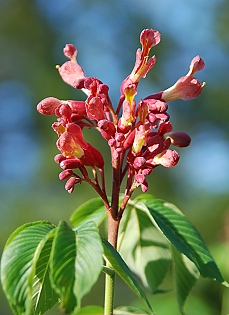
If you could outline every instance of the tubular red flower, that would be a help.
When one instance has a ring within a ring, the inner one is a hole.
[[[125,88],[131,84],[135,84],[136,88],[138,84],[138,83],[141,78],[145,78],[149,70],[153,67],[156,62],[156,57],[154,56],[149,59],[149,53],[152,47],[156,45],[160,42],[160,34],[158,31],[150,29],[144,29],[140,35],[140,41],[142,45],[142,49],[137,49],[136,56],[136,61],[133,69],[131,73],[123,82],[121,86],[121,94],[125,94],[124,93]]]
[[[162,95],[162,99],[166,102],[168,102],[177,99],[190,100],[195,98],[199,96],[202,91],[203,85],[196,79],[191,76],[185,76],[178,79],[178,80],[173,86],[163,91]]]
[[[160,42],[160,34],[158,31],[150,29],[146,29],[144,30],[143,30],[140,36],[140,41],[142,45],[142,50],[138,49],[136,55],[136,62],[134,68],[129,77],[132,82],[135,83],[139,81],[141,77],[145,78],[148,72],[154,65],[156,61],[156,57],[154,56],[149,59],[149,53],[152,47],[156,45]]]
[[[77,158],[81,158],[84,154],[84,150],[77,144],[77,140],[71,133],[67,132],[64,132],[59,138],[56,143],[57,144],[57,148],[61,151],[64,156],[67,157],[76,156]]]
[[[53,115],[55,114],[55,110],[62,104],[60,100],[56,98],[52,97],[49,97],[42,100],[42,101],[38,103],[37,107],[37,111],[40,113],[44,115]]]
[[[83,87],[83,83],[86,78],[83,68],[79,66],[76,60],[77,52],[76,48],[71,44],[67,44],[63,50],[66,57],[70,59],[70,61],[65,62],[62,66],[58,68],[59,73],[63,80],[63,81],[77,89],[82,89]]]
[[[87,115],[89,119],[98,121],[104,119],[104,107],[100,97],[92,97],[86,101],[86,109]]]

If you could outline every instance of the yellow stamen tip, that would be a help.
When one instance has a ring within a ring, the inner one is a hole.
[[[202,89],[205,85],[206,87],[206,82],[203,82],[201,85]]]
[[[60,65],[56,65],[55,68],[58,69],[60,68]]]

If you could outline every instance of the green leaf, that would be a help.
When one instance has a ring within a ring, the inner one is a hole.
[[[121,306],[116,308],[115,307],[114,314],[115,315],[129,315],[133,314],[142,315],[149,315],[149,313],[137,308],[128,306]]]
[[[102,307],[98,306],[88,306],[81,308],[79,311],[71,315],[104,315],[104,309]]]
[[[189,222],[178,208],[173,205],[166,202],[162,200],[153,199],[151,200],[147,200],[143,203],[148,209],[153,219],[161,230],[170,241],[179,251],[187,256],[197,267],[201,275],[208,278],[216,280],[222,283],[224,280],[219,270],[206,245],[196,228]],[[141,206],[141,202],[135,206],[143,210],[146,208]]]
[[[145,286],[152,291],[155,291],[166,275],[171,259],[171,253],[167,239],[164,236],[154,225],[150,219],[147,213],[133,207],[132,208],[128,207],[125,212],[121,222],[119,238],[121,241],[120,252],[130,269],[139,276]]]
[[[75,279],[75,269],[76,247],[76,236],[74,231],[68,226],[66,222],[62,221],[58,225],[53,244],[51,255],[50,272],[51,281],[55,290],[61,298],[61,303],[60,307],[67,313],[73,311],[77,303],[76,297],[73,292],[73,288]]]
[[[40,243],[35,252],[34,257],[34,272],[31,276],[31,281],[33,289],[33,307],[36,315],[44,314],[48,310],[52,308],[58,301],[59,297],[58,296],[52,287],[50,280],[50,257],[54,235],[55,235],[55,230],[52,230]]]
[[[99,226],[106,216],[106,211],[102,200],[99,196],[98,198],[95,198],[91,199],[76,209],[73,213],[70,219],[72,223],[73,227],[77,227],[84,223],[88,221],[94,221],[97,226]]]
[[[175,266],[174,271],[175,275],[176,293],[178,305],[181,311],[182,313],[183,311],[183,307],[187,297],[189,293],[199,277],[199,273],[195,264],[189,260],[186,256],[180,253],[177,249],[173,248],[174,258],[174,264]]]
[[[144,292],[141,287],[132,274],[130,270],[120,255],[108,241],[104,239],[102,239],[104,248],[104,253],[105,257],[111,266],[112,268],[123,280],[143,302],[147,307],[151,313],[149,314],[152,314],[152,309]]]
[[[93,222],[89,222],[81,226],[76,230],[76,240],[77,248],[76,267],[75,265],[76,273],[76,279],[74,287],[75,294],[79,300],[92,289],[91,288],[97,280],[99,275],[101,272],[104,264],[103,257],[103,248],[101,238],[98,229]]]
[[[80,303],[83,296],[90,291],[91,288],[97,280],[103,266],[103,257],[102,259],[103,250],[100,237],[97,228],[93,222],[88,222],[87,224],[81,225],[75,232],[70,228],[66,222],[62,221],[59,224],[54,240],[52,252],[51,269],[51,274],[52,282],[57,292],[61,298],[61,307],[66,313],[70,313],[80,307]]]
[[[31,275],[34,271],[34,261],[33,261],[36,250],[39,245],[49,232],[55,228],[52,224],[46,221],[39,221],[26,224],[20,227],[12,233],[7,242],[4,249],[1,262],[1,280],[3,288],[14,314],[19,315],[31,315],[33,307],[31,279]]]

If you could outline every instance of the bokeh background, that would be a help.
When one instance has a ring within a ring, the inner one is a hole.
[[[229,126],[229,74],[229,0],[223,0],[125,0],[119,1],[93,0],[0,0],[0,202],[0,249],[1,252],[8,237],[18,226],[27,222],[44,219],[56,223],[61,219],[67,220],[74,209],[89,198],[95,196],[94,192],[84,184],[76,188],[74,194],[70,195],[64,190],[64,183],[58,180],[59,166],[54,163],[53,156],[58,152],[55,146],[56,136],[51,127],[53,118],[41,116],[36,110],[36,104],[45,97],[52,96],[62,99],[84,99],[84,95],[63,83],[54,67],[66,60],[62,53],[65,43],[74,43],[78,50],[78,61],[84,68],[88,76],[95,76],[110,86],[110,95],[114,104],[118,102],[120,82],[131,72],[135,59],[135,51],[139,46],[139,34],[143,28],[154,28],[161,32],[162,42],[153,51],[157,57],[157,63],[145,79],[140,82],[138,99],[171,86],[179,77],[187,73],[190,61],[195,55],[199,55],[206,61],[206,68],[196,76],[207,84],[199,98],[190,102],[174,101],[168,106],[174,130],[188,132],[192,138],[191,146],[180,151],[182,159],[174,169],[157,168],[151,176],[149,193],[174,203],[183,210],[192,223],[200,230],[225,278],[229,280]],[[202,278],[193,289],[186,305],[187,315],[225,315],[229,313],[229,295],[228,290],[215,283]],[[173,278],[169,276],[162,287],[169,290],[166,294],[153,296],[151,301],[156,312],[161,315],[179,315],[172,287]],[[139,305],[133,295],[123,283],[117,281],[116,305]],[[84,304],[103,304],[103,276],[85,300]],[[94,132],[86,134],[87,139],[104,152],[107,161],[109,162],[109,152],[104,141]],[[11,311],[1,288],[0,293],[0,315],[11,315]],[[56,309],[46,313],[52,315],[59,313]]]

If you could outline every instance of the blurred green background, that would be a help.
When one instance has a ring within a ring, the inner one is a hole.
[[[224,277],[229,281],[229,126],[229,103],[228,99],[229,83],[229,63],[228,59],[229,47],[229,0],[186,0],[125,0],[119,1],[93,0],[36,0],[0,0],[0,110],[1,114],[0,135],[0,229],[1,233],[0,244],[1,252],[8,237],[18,226],[26,222],[44,219],[56,223],[61,219],[67,220],[75,208],[83,202],[96,195],[91,188],[83,184],[77,187],[71,196],[64,189],[64,182],[58,181],[59,166],[54,163],[53,158],[57,151],[55,146],[56,136],[51,127],[54,118],[41,116],[36,110],[36,104],[45,97],[52,96],[62,99],[84,99],[84,95],[63,83],[54,66],[65,61],[62,50],[66,43],[74,43],[78,50],[78,61],[88,76],[95,76],[110,86],[110,95],[114,104],[118,103],[120,83],[131,72],[135,59],[135,51],[139,46],[139,34],[143,28],[156,28],[161,34],[162,41],[153,51],[157,57],[157,63],[145,79],[140,82],[137,100],[171,86],[181,76],[187,74],[190,60],[198,54],[206,61],[206,68],[196,76],[207,84],[199,98],[190,102],[175,101],[168,105],[174,130],[188,132],[192,138],[191,146],[180,151],[181,159],[174,169],[157,168],[151,176],[149,193],[176,204],[199,230],[207,243]],[[215,283],[202,278],[194,288],[186,304],[187,315],[225,315],[229,313],[229,291]],[[169,290],[167,294],[152,296],[152,306],[158,315],[179,315],[176,305],[172,279],[169,275],[162,287]],[[133,295],[123,283],[117,281],[116,305],[139,305]],[[84,301],[84,304],[103,304],[103,275],[100,281]],[[94,132],[88,132],[85,137],[103,152],[108,163],[109,152],[105,142]],[[0,315],[11,315],[11,311],[1,288],[0,293]],[[51,315],[58,314],[57,309],[46,313]]]

